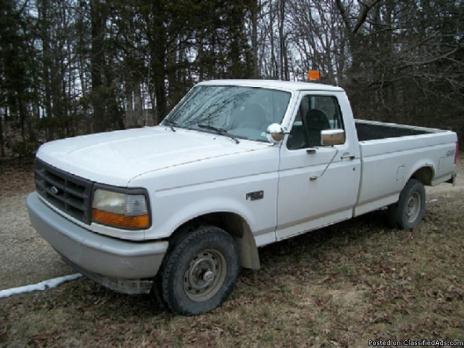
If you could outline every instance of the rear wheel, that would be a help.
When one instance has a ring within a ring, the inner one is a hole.
[[[393,227],[398,227],[402,229],[410,229],[415,227],[420,223],[424,216],[426,203],[425,202],[425,189],[422,183],[415,179],[410,179],[401,192],[399,200],[396,204],[391,205],[388,210],[388,220]]]
[[[220,306],[232,291],[239,273],[239,260],[236,242],[232,236],[220,228],[213,226],[200,226],[196,230],[189,232],[178,239],[169,253],[165,261],[161,276],[161,290],[164,301],[173,312],[186,315],[194,315],[204,313]]]

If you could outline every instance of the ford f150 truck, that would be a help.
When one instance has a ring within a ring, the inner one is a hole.
[[[232,291],[241,267],[259,269],[259,247],[386,207],[389,220],[400,229],[414,228],[424,216],[426,200],[424,186],[454,181],[457,152],[457,135],[450,131],[359,120],[354,119],[347,96],[342,88],[316,83],[255,80],[218,80],[199,83],[184,97],[159,126],[88,135],[49,142],[41,146],[37,153],[35,172],[36,191],[27,196],[27,205],[33,226],[65,260],[86,276],[116,291],[130,294],[156,292],[173,312],[190,315],[203,313],[220,305]]]

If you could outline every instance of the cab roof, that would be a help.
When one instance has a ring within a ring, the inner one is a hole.
[[[279,80],[264,80],[242,79],[226,79],[222,80],[214,80],[204,81],[197,84],[199,85],[210,86],[242,86],[249,87],[268,88],[289,91],[332,91],[343,92],[344,90],[340,87],[320,83],[304,82],[283,81]]]

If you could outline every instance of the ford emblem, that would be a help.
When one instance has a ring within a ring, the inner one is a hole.
[[[52,186],[48,188],[48,192],[54,195],[57,195],[59,193],[59,189],[55,186]]]

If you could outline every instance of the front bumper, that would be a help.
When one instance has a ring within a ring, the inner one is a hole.
[[[103,285],[120,292],[129,293],[145,293],[152,279],[158,271],[168,247],[168,241],[148,242],[135,242],[125,241],[101,235],[90,231],[70,221],[50,208],[39,198],[38,194],[34,192],[27,197],[27,206],[32,225],[43,238],[49,242],[54,249],[79,271]]]

